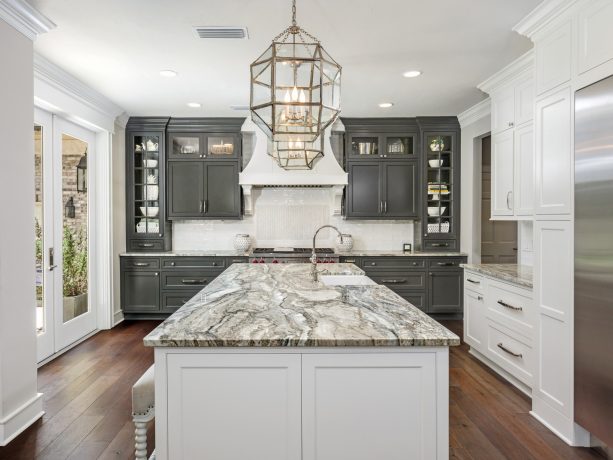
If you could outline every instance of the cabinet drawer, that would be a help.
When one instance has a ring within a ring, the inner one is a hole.
[[[463,260],[459,258],[444,258],[446,259],[438,258],[428,260],[428,265],[430,269],[440,270],[441,269],[458,269]]]
[[[162,272],[162,290],[170,289],[193,290],[204,287],[217,277],[218,275],[209,271],[203,272],[196,272],[192,271],[188,272],[171,272]]]
[[[488,357],[494,361],[504,369],[522,382],[531,387],[533,382],[534,364],[534,351],[528,341],[516,335],[511,331],[490,320],[488,323]]]
[[[464,271],[464,285],[465,289],[476,292],[482,295],[485,291],[485,283],[486,283],[485,279],[481,276],[469,271]]]
[[[522,334],[531,339],[533,336],[533,329],[534,315],[531,297],[522,294],[521,290],[492,280],[489,284],[487,299],[488,317]]]
[[[366,258],[362,259],[362,268],[369,271],[380,269],[414,269],[425,268],[425,260],[407,256],[405,257],[388,257]]]
[[[165,269],[175,269],[198,268],[209,268],[224,269],[226,265],[224,257],[169,257],[162,259],[162,267]]]
[[[144,240],[130,240],[129,247],[130,250],[143,251],[165,251],[164,244],[164,240],[148,240],[142,239]]]
[[[410,271],[405,271],[403,272],[389,272],[383,273],[379,272],[369,275],[370,278],[377,283],[388,287],[393,290],[401,289],[426,290],[426,272]]]
[[[127,269],[140,269],[144,270],[151,269],[159,269],[160,265],[160,259],[155,257],[147,257],[137,258],[129,257],[122,259],[123,263],[123,267]]]
[[[161,301],[161,308],[162,312],[167,313],[165,312],[171,313],[175,311],[181,307],[195,296],[198,294],[199,290],[190,290],[192,291],[170,292],[162,292]]]
[[[423,242],[423,251],[444,251],[457,250],[457,240],[428,240]]]

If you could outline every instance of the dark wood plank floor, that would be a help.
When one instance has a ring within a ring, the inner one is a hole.
[[[153,361],[153,352],[142,345],[142,338],[159,323],[153,321],[123,322],[113,330],[101,332],[45,366],[39,370],[39,391],[44,393],[45,416],[4,448],[0,448],[0,459],[133,459],[133,426],[131,420],[131,386]],[[451,458],[464,459],[602,459],[595,450],[569,447],[546,428],[529,415],[530,400],[468,354],[468,346],[464,345],[450,349],[450,432]],[[461,336],[462,322],[446,320],[445,325]],[[153,425],[149,430],[150,448],[154,441]]]

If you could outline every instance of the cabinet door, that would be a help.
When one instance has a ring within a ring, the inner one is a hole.
[[[519,84],[515,88],[515,119],[514,126],[519,126],[534,119],[534,83],[533,78],[529,78],[529,79]]]
[[[387,217],[393,217],[404,218],[417,217],[418,213],[418,207],[417,200],[418,192],[417,188],[419,183],[417,162],[391,162],[387,161],[382,164],[383,172],[383,187],[384,191],[383,202],[383,215]]]
[[[609,0],[593,0],[587,4],[581,10],[579,14],[578,26],[578,60],[579,72],[583,73],[608,61],[613,59],[613,28],[609,26],[613,20],[613,3]]]
[[[219,134],[213,133],[208,133],[206,136],[206,144],[204,153],[206,158],[210,160],[216,159],[225,160],[239,158],[241,147],[240,137],[236,134],[220,133]]]
[[[448,270],[444,271],[433,271],[429,272],[428,288],[428,313],[462,313],[462,299],[463,275],[462,270]]]
[[[203,136],[195,133],[168,133],[168,157],[171,159],[186,159],[203,158],[204,156]]]
[[[514,207],[516,216],[532,216],[534,207],[534,165],[533,126],[530,124],[515,130],[514,150],[515,172],[514,197]]]
[[[515,119],[515,94],[513,86],[496,92],[492,96],[492,125],[494,134],[504,131],[513,127]]]
[[[379,216],[382,209],[381,186],[381,170],[379,160],[372,162],[367,162],[351,163],[348,165],[349,173],[349,181],[347,193],[347,209],[346,213],[347,217],[367,217],[371,218]]]
[[[464,299],[464,339],[467,344],[480,350],[485,351],[486,347],[487,323],[486,308],[483,295],[469,290],[465,290]]]
[[[168,163],[168,219],[176,219],[202,217],[204,210],[204,190],[203,185],[205,164],[201,161],[172,161]]]
[[[541,94],[562,84],[571,80],[572,58],[574,54],[572,51],[572,22],[569,20],[549,32],[535,43],[536,81],[536,94]]]
[[[535,157],[535,215],[567,214],[571,213],[571,207],[573,176],[572,178],[573,147],[571,143],[572,121],[573,116],[570,89],[566,88],[537,102],[536,106]]]
[[[235,218],[240,218],[240,188],[238,182],[238,162],[234,161],[228,162],[220,162],[207,163],[205,172],[204,183],[205,194],[204,217]]]
[[[355,133],[347,135],[347,143],[346,147],[347,157],[353,160],[366,160],[376,158],[383,154],[379,135],[371,133]]]
[[[124,271],[122,274],[122,307],[124,311],[131,312],[155,312],[160,310],[160,281],[159,272],[141,271]]]
[[[514,131],[511,130],[503,133],[494,135],[492,139],[491,160],[492,164],[491,185],[491,214],[492,218],[499,216],[513,216],[513,199],[514,173]]]

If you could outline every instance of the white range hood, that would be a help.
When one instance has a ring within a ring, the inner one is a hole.
[[[340,214],[341,201],[344,188],[348,182],[348,175],[337,162],[332,150],[330,139],[330,127],[324,133],[324,156],[315,163],[312,170],[294,170],[290,171],[282,169],[267,152],[269,145],[268,139],[264,132],[248,117],[240,130],[244,133],[253,133],[255,137],[255,146],[252,157],[246,167],[239,175],[239,183],[243,189],[245,203],[244,210],[245,214],[252,214],[253,210],[252,195],[253,188],[264,187],[330,187],[334,197],[333,214]]]

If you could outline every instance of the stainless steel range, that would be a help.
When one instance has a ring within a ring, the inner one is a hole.
[[[249,260],[252,263],[309,263],[312,252],[312,248],[291,248],[284,247],[280,248],[255,248]],[[339,262],[339,256],[335,254],[333,248],[316,248],[316,254],[318,259],[318,263],[335,263]]]

